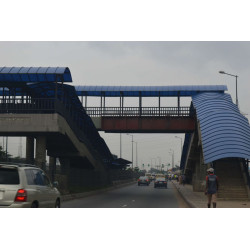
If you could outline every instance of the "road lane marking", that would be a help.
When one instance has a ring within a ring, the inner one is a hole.
[[[127,207],[127,205],[123,205],[122,207]]]

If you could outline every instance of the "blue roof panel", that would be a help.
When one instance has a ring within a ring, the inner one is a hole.
[[[233,104],[231,96],[229,94],[221,93],[201,93],[193,96],[192,98],[194,106],[196,110],[198,120],[200,125],[203,153],[205,164],[209,163],[216,160],[224,158],[235,157],[250,159],[250,128],[248,119],[241,114],[237,106]]]
[[[71,74],[69,68],[65,67],[0,67],[0,82],[1,84],[10,83],[18,83],[39,82],[54,82],[59,81],[68,82],[72,82],[72,79]],[[56,77],[60,74],[60,79]]]
[[[200,92],[212,92],[223,93],[227,90],[227,86],[223,85],[197,85],[187,86],[189,85],[181,86],[88,86],[77,86],[75,87],[78,96],[100,96],[101,92],[105,92],[105,96],[110,97],[118,96],[117,97],[121,96],[121,92],[123,92],[123,96],[128,97],[139,97],[140,94],[143,97],[149,96],[154,97],[158,97],[160,91],[160,96],[191,96],[196,94]]]

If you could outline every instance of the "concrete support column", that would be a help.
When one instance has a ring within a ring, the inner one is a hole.
[[[49,170],[52,183],[55,181],[55,177],[56,163],[56,159],[55,157],[51,157],[50,155],[49,160]]]
[[[46,166],[46,137],[44,136],[37,136],[36,141],[36,157],[35,161],[37,166],[44,170],[45,170]]]
[[[62,174],[68,175],[70,170],[70,159],[68,158],[59,158],[60,161]]]
[[[205,187],[206,183],[205,179],[206,177],[206,171],[208,167],[207,165],[203,163],[203,160],[201,150],[199,150],[199,155],[196,159],[195,164],[195,173],[193,177],[193,191],[195,191],[200,192],[205,191]]]
[[[34,164],[34,137],[26,137],[26,163],[30,164]]]

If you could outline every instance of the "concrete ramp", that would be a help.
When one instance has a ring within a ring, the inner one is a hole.
[[[55,113],[53,114],[0,114],[0,136],[22,136],[33,137],[39,139],[39,141],[42,137],[45,144],[44,146],[47,151],[48,156],[63,158],[78,159],[78,165],[81,164],[79,159],[86,159],[82,162],[89,162],[89,166],[82,166],[83,168],[85,167],[89,168],[91,166],[96,169],[100,169],[104,168],[101,160],[98,154],[86,139],[85,141],[80,141],[76,136],[74,132],[71,128],[67,122],[61,115]],[[43,163],[45,160],[45,152],[37,152],[40,150],[36,148],[36,163]]]

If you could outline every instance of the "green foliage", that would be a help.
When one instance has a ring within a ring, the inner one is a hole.
[[[3,149],[1,145],[0,148],[0,162],[6,162],[7,161],[6,156],[6,151],[3,151]],[[8,152],[7,154],[8,158],[7,156],[8,160],[9,161],[12,156],[12,154],[11,156]]]
[[[135,167],[134,170],[135,172],[139,172],[139,167]]]

